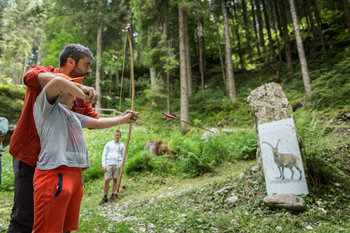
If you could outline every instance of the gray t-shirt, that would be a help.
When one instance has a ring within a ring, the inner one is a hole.
[[[66,105],[59,103],[57,98],[54,104],[51,105],[47,100],[45,86],[37,98],[33,108],[33,113],[36,126],[40,139],[41,149],[36,167],[41,170],[51,170],[63,165],[70,167],[88,168],[90,166],[87,149],[82,130],[88,119],[88,117],[74,112],[68,109]]]

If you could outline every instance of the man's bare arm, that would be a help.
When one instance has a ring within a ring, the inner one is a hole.
[[[96,104],[99,97],[99,96],[95,89],[91,87],[86,86],[78,83],[74,82],[74,86],[75,85],[81,89],[88,97],[86,100],[90,103],[94,104],[95,102]],[[38,80],[42,88],[55,77],[60,77],[60,76],[50,72],[42,72],[44,73],[39,73],[38,78]]]
[[[128,111],[127,112],[120,116],[107,118],[102,118],[96,119],[92,118],[88,118],[88,120],[85,126],[86,127],[92,129],[99,129],[108,128],[116,125],[128,123],[131,123],[137,120],[138,116],[138,112]]]
[[[42,88],[49,82],[54,78],[58,76],[53,73],[49,72],[42,72],[44,73],[39,73],[38,76],[38,80],[40,84],[41,88]]]
[[[54,78],[47,84],[45,89],[46,93],[46,97],[48,101],[48,102],[53,103],[57,97],[61,92],[66,94],[70,94],[74,96],[76,96],[83,99],[87,99],[88,98],[86,94],[72,82],[65,79],[61,77],[58,76]]]

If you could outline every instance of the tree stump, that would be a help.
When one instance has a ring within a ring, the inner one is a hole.
[[[258,124],[268,123],[269,122],[276,121],[288,118],[292,118],[292,108],[280,85],[280,84],[272,82],[263,85],[253,90],[250,94],[247,99],[251,111],[251,115],[253,119],[255,131],[259,134],[258,129]],[[257,163],[261,168],[262,162],[260,144],[258,141],[258,147],[256,155]]]
[[[170,146],[168,142],[166,142],[159,140],[161,141],[147,141],[146,144],[146,149],[152,156],[156,155],[157,156],[166,154],[171,155],[172,153],[170,149]]]

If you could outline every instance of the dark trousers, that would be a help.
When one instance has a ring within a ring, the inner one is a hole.
[[[30,166],[20,160],[13,158],[13,168],[15,179],[15,187],[14,204],[12,209],[10,225],[7,232],[10,233],[30,233],[32,232],[34,217],[34,212],[33,189],[33,179],[35,168]]]

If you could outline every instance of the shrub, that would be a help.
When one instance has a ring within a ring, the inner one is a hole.
[[[339,183],[346,189],[350,190],[350,176],[348,172],[350,170],[350,166],[348,163],[344,163],[340,153],[336,150],[336,145],[342,148],[342,139],[337,136],[339,129],[331,124],[332,120],[322,121],[318,116],[318,112],[314,111],[307,111],[297,111],[295,116],[297,129],[298,129],[298,135],[300,136],[302,153],[304,156],[310,180],[315,186],[319,183],[329,184],[330,183]]]
[[[166,157],[158,156],[154,156],[150,162],[150,164],[154,173],[158,175],[165,176],[163,175],[174,174],[179,173],[178,169],[179,167],[175,162],[170,160]]]
[[[127,174],[131,174],[139,172],[151,171],[152,169],[151,162],[151,158],[146,151],[142,151],[135,156],[129,159],[126,165],[126,172]]]
[[[1,158],[2,165],[1,184],[1,190],[8,191],[13,191],[14,189],[14,176],[13,172],[12,159],[13,158],[7,151],[5,152],[4,152],[2,157]]]

